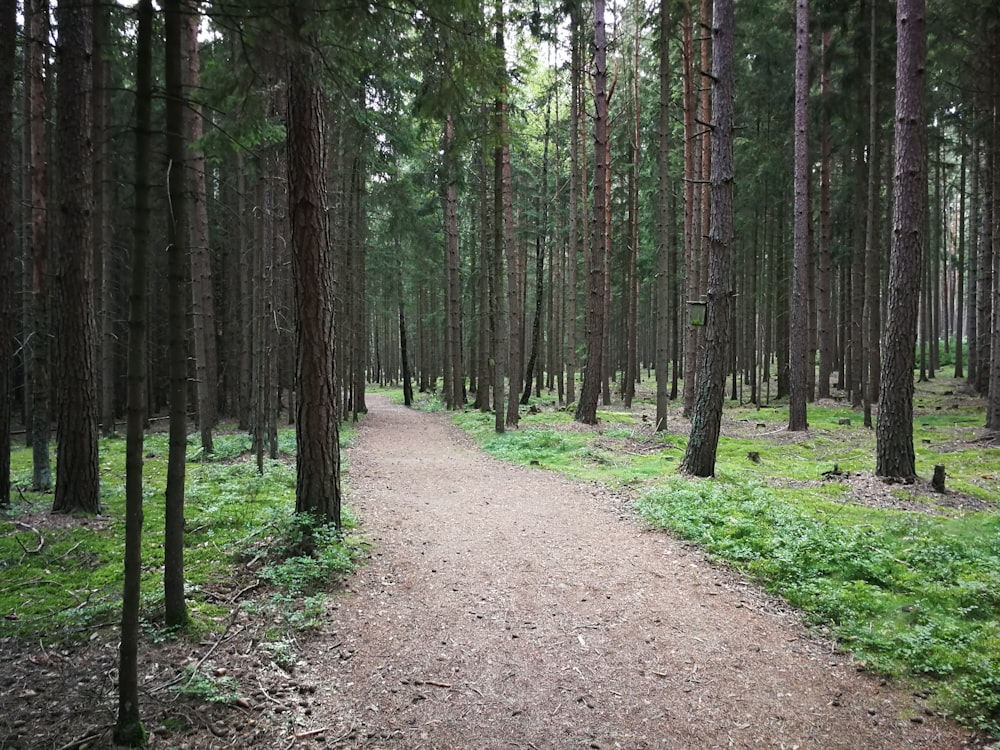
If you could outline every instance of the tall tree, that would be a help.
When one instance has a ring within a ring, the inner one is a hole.
[[[809,112],[809,0],[796,0],[795,44],[794,171],[793,282],[789,351],[790,363],[790,393],[788,430],[802,431],[807,429],[807,382],[808,322],[809,317],[808,300],[810,220],[809,199],[810,168],[808,130]]]
[[[196,99],[201,86],[201,63],[199,33],[201,18],[196,1],[185,0],[187,14],[184,32],[186,54],[185,87],[187,104],[185,108],[185,136],[190,146],[188,176],[190,180],[191,209],[189,230],[190,244],[192,332],[195,358],[197,411],[202,450],[207,454],[213,453],[213,431],[215,427],[217,408],[217,378],[214,299],[212,273],[210,258],[208,200],[206,185],[206,159],[202,139],[204,132],[203,109]]]
[[[626,355],[622,386],[623,401],[626,408],[631,408],[635,393],[635,386],[639,375],[638,328],[638,313],[640,289],[638,266],[641,225],[639,194],[640,186],[641,143],[640,60],[640,39],[643,22],[643,10],[637,1],[634,5],[635,18],[632,51],[632,130],[629,143],[630,163],[631,168],[628,179],[628,230],[625,278],[626,283],[625,298],[626,310],[625,317]]]
[[[607,199],[607,175],[609,155],[609,122],[607,64],[607,45],[604,0],[594,0],[594,63],[593,86],[594,108],[594,180],[590,245],[590,261],[588,270],[586,312],[586,344],[587,358],[581,392],[574,419],[585,424],[597,424],[596,410],[602,387],[605,328]]]
[[[656,380],[656,427],[658,431],[666,430],[669,407],[669,388],[667,373],[670,360],[670,342],[669,327],[671,319],[669,302],[671,289],[670,262],[674,252],[670,210],[670,144],[671,114],[670,110],[671,82],[670,49],[671,3],[667,0],[661,0],[659,5],[657,50],[659,58],[659,85],[657,151],[657,264],[656,293],[657,305],[655,366]]]
[[[164,566],[165,621],[169,627],[184,626],[188,620],[184,588],[184,517],[187,435],[187,397],[186,284],[189,208],[186,186],[186,151],[184,135],[183,65],[184,55],[184,12],[182,0],[164,0],[166,124],[166,148],[168,163],[169,214],[167,218],[167,275],[169,402],[169,443],[165,503]]]
[[[566,316],[564,350],[566,373],[565,397],[567,404],[572,404],[576,399],[577,295],[577,275],[581,237],[580,226],[584,211],[581,204],[585,204],[584,191],[580,189],[584,181],[578,179],[583,160],[580,135],[584,109],[582,98],[583,58],[583,14],[582,3],[571,3],[570,8],[570,41],[571,47],[569,136],[570,146],[569,207],[566,270]]]
[[[887,303],[878,415],[876,430],[877,444],[876,475],[910,481],[916,478],[913,438],[913,378],[919,284],[919,261],[925,240],[927,176],[925,101],[927,46],[925,0],[900,0],[897,4],[897,51],[895,117],[895,145],[893,218],[887,294]]]
[[[119,660],[119,700],[114,742],[134,747],[143,745],[146,738],[139,710],[138,651],[140,636],[139,620],[141,596],[143,500],[143,477],[147,332],[146,321],[150,224],[150,187],[152,76],[152,34],[153,12],[152,0],[140,0],[137,9],[138,20],[136,46],[135,200],[131,278],[129,297],[129,331],[127,363],[125,558]]]
[[[689,440],[680,468],[682,473],[705,477],[713,475],[721,425],[726,368],[725,354],[729,329],[731,300],[729,290],[733,224],[734,61],[734,15],[733,0],[714,0],[712,23],[711,214],[709,237],[709,267],[704,345],[700,353],[697,391]]]
[[[311,0],[293,0],[288,7],[291,37],[287,111],[289,208],[292,260],[296,304],[297,346],[296,386],[298,411],[296,420],[297,454],[296,512],[310,514],[318,520],[341,528],[340,452],[335,357],[334,285],[331,254],[326,231],[326,150],[324,142],[324,118],[316,28],[320,8]]]
[[[830,398],[830,378],[834,368],[835,352],[832,301],[833,277],[831,265],[831,193],[832,147],[830,115],[831,81],[831,31],[827,28],[823,28],[821,46],[822,54],[820,86],[822,103],[820,109],[820,168],[819,229],[816,276],[816,310],[819,362],[816,398]]]
[[[28,140],[29,168],[29,220],[26,227],[28,237],[24,263],[29,278],[27,286],[28,301],[25,306],[27,410],[30,414],[30,439],[33,461],[32,489],[45,492],[53,487],[50,454],[51,391],[49,366],[51,346],[49,259],[48,162],[46,65],[49,29],[49,9],[47,0],[31,0],[26,6],[28,33],[27,55],[28,123],[25,134]]]
[[[457,409],[464,406],[464,376],[461,333],[461,288],[458,213],[457,207],[458,199],[458,153],[454,117],[446,115],[442,148],[444,180],[443,199],[445,243],[445,305],[447,334],[446,341],[447,360],[446,365],[446,383],[445,402],[449,409]]]
[[[6,3],[0,11],[0,507],[8,505],[10,500],[10,455],[11,389],[13,378],[13,361],[10,355],[12,336],[11,275],[16,244],[14,228],[13,172],[12,168],[14,80],[17,22],[14,3]]]
[[[93,240],[100,280],[100,381],[101,385],[100,430],[101,437],[113,437],[115,433],[117,385],[116,368],[117,340],[115,325],[118,316],[116,288],[117,277],[116,254],[112,241],[112,225],[113,201],[110,194],[113,186],[112,140],[107,136],[111,122],[111,48],[107,42],[110,25],[110,4],[96,3],[94,7],[93,40],[94,80],[93,131],[94,219],[92,223]]]
[[[59,322],[56,335],[58,368],[57,431],[57,473],[53,511],[98,513],[100,509],[100,478],[98,452],[98,405],[96,359],[96,325],[94,303],[94,251],[91,228],[93,201],[91,105],[92,99],[92,37],[93,3],[88,0],[65,0],[56,6],[58,37],[56,60],[57,72],[56,166],[59,187],[56,273]]]
[[[509,78],[506,67],[505,28],[504,8],[502,0],[495,4],[496,43],[499,63],[498,101],[500,105],[499,155],[501,162],[501,173],[502,219],[507,235],[504,243],[506,267],[507,319],[507,368],[508,390],[505,426],[517,427],[519,420],[519,397],[524,368],[524,309],[521,291],[521,262],[518,244],[512,235],[514,224],[510,113],[509,97],[510,93]]]
[[[881,321],[880,291],[881,286],[882,252],[880,241],[881,211],[880,198],[882,137],[881,119],[879,115],[879,95],[877,42],[880,37],[878,23],[879,16],[878,3],[871,2],[869,45],[869,68],[868,176],[866,222],[866,260],[864,316],[865,324],[863,374],[865,378],[865,392],[863,398],[865,427],[873,427],[872,404],[878,397],[881,351],[880,343]]]

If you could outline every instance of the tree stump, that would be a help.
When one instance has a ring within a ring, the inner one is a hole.
[[[946,475],[944,463],[935,465],[931,484],[934,490],[939,493],[945,493],[945,479]]]

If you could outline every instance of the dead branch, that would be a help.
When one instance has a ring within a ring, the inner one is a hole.
[[[19,529],[30,531],[37,535],[38,539],[38,546],[34,549],[28,549],[26,545],[16,536],[14,537],[26,554],[38,554],[42,549],[45,542],[45,538],[37,528],[16,520],[15,525]]]

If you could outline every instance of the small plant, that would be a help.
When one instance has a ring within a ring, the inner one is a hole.
[[[298,660],[299,654],[298,648],[294,640],[288,637],[283,637],[276,640],[264,642],[261,647],[269,653],[273,662],[279,667],[287,672],[291,672]]]
[[[185,679],[180,683],[172,688],[177,693],[210,703],[232,704],[241,699],[241,695],[237,681],[225,675],[206,675],[199,671],[194,666],[185,667]]]
[[[322,524],[309,514],[295,513],[278,520],[275,531],[269,542],[268,556],[274,559],[260,571],[260,577],[286,594],[293,595],[313,593],[350,572],[354,569],[355,549],[348,545],[334,527]]]

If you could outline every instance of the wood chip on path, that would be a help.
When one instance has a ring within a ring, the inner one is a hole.
[[[349,501],[362,518],[362,533],[374,542],[370,559],[330,608],[323,636],[308,649],[296,678],[318,688],[301,732],[324,726],[326,748],[653,748],[947,749],[971,746],[971,734],[926,710],[921,699],[856,669],[850,659],[808,633],[795,613],[729,571],[710,565],[693,548],[624,517],[608,491],[538,470],[504,464],[482,454],[445,414],[429,414],[390,404],[384,396],[368,395],[369,412],[350,451]]]

